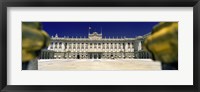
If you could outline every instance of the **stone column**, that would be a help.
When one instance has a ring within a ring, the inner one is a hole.
[[[141,45],[142,47],[141,42],[141,41],[138,41],[138,50],[141,50]]]
[[[81,44],[83,43],[77,43],[77,49],[79,46],[79,49],[77,50],[81,51]]]
[[[67,43],[66,50],[69,50],[69,45],[71,44]]]
[[[109,51],[111,48],[111,43],[109,41]]]
[[[59,42],[57,42],[57,49],[59,49]]]
[[[94,59],[94,53],[92,53],[92,59]]]
[[[77,49],[78,43],[75,43],[75,51],[77,51]]]
[[[79,51],[82,51],[82,43],[79,43]]]
[[[128,41],[126,44],[126,53],[128,50]]]
[[[107,50],[107,43],[105,43],[104,45],[105,47],[106,52]]]
[[[130,48],[132,48],[132,43],[130,41]]]
[[[63,41],[62,43],[62,51],[64,51],[65,47],[65,43]]]
[[[55,42],[53,42],[53,51],[55,48]]]
[[[121,50],[123,50],[123,43],[119,43],[121,44]]]

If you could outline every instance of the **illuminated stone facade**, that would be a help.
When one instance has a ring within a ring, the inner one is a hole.
[[[118,37],[107,38],[103,38],[102,35],[102,33],[93,32],[92,34],[89,33],[87,38],[85,37],[71,37],[73,38],[65,37],[60,37],[56,34],[53,38],[53,35],[51,38],[51,42],[48,48],[43,50],[40,56],[41,59],[125,59],[144,58],[150,58],[151,56],[150,54],[142,49],[142,44],[144,40],[148,35],[149,34],[142,36],[138,36],[134,38],[130,38],[122,37],[118,38]]]

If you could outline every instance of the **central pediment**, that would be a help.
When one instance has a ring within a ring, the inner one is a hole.
[[[95,40],[102,39],[102,34],[98,34],[97,32],[93,32],[92,34],[89,34],[89,39]]]

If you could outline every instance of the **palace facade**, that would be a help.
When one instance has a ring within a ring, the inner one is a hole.
[[[118,38],[118,37],[107,38],[103,38],[102,33],[92,32],[94,33],[89,33],[87,38],[85,37],[77,37],[73,38],[65,37],[59,37],[56,33],[56,35],[51,37],[51,42],[48,48],[42,50],[41,54],[39,58],[42,59],[125,59],[144,58],[150,58],[151,56],[152,55],[148,52],[147,52],[142,49],[142,44],[144,41],[144,39],[150,34],[147,34],[143,36],[138,36],[134,38],[130,38],[122,37]]]

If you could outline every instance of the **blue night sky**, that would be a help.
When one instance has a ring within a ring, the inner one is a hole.
[[[151,32],[153,26],[154,26],[159,23],[157,22],[42,22],[43,28],[50,36],[55,36],[55,34],[58,34],[59,37],[69,36],[71,39],[72,35],[74,37],[78,36],[76,37],[88,37],[89,27],[91,27],[90,33],[95,32],[101,33],[101,27],[102,29],[103,38],[105,38],[105,35],[108,39],[109,35],[112,39],[113,35],[116,39],[117,35],[119,37],[124,37],[131,38],[136,36],[143,35],[147,33]]]

